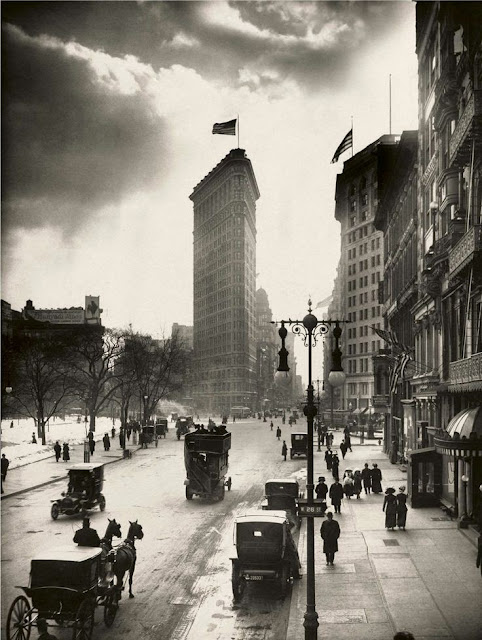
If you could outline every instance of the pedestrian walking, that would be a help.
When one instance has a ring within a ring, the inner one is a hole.
[[[36,623],[37,627],[39,633],[38,640],[57,640],[57,636],[52,635],[48,631],[48,624],[45,618],[38,618]]]
[[[274,427],[273,422],[272,420],[270,423],[270,429],[272,432],[273,428],[273,425]]]
[[[276,436],[279,441],[281,437],[281,430],[279,426],[278,426],[276,430]]]
[[[478,551],[476,561],[476,568],[480,568],[481,574],[482,577],[482,532],[478,537]]]
[[[69,447],[68,443],[63,443],[62,448],[62,458],[64,462],[68,462],[70,459],[70,454]]]
[[[340,528],[338,522],[333,519],[333,514],[330,510],[327,514],[327,520],[323,521],[320,530],[320,534],[323,541],[323,552],[325,553],[327,566],[332,565],[333,567],[335,554],[338,550],[338,539],[340,535]]]
[[[112,427],[111,434],[112,440],[115,437],[116,431],[115,427]]]
[[[95,441],[92,432],[89,432],[89,435],[92,434],[92,437],[89,437],[89,447],[90,455],[93,456],[95,449]]]
[[[109,451],[110,447],[110,439],[108,433],[105,433],[103,437],[103,441],[104,449],[105,451]]]
[[[126,429],[126,434],[128,443],[130,441],[131,433],[132,429],[128,426]]]
[[[349,499],[354,495],[354,483],[351,470],[344,473],[343,486],[343,488],[345,496]]]
[[[58,440],[57,440],[53,448],[55,453],[56,461],[57,462],[58,462],[61,456],[62,448]]]
[[[340,444],[340,450],[342,454],[342,458],[344,459],[345,457],[347,448],[344,440],[342,440],[342,441]]]
[[[125,434],[124,429],[125,428],[121,427],[119,433],[119,440],[120,448],[124,449],[125,447]],[[142,439],[143,438],[139,437],[139,444],[143,445],[142,444]]]
[[[13,419],[10,424],[10,428],[13,428],[14,426],[14,424]]]
[[[325,482],[325,477],[321,476],[318,479],[318,483],[315,488],[316,498],[322,501],[323,514],[326,510],[327,506],[326,501],[326,497],[328,493],[328,487]]]
[[[354,494],[356,495],[357,499],[360,499],[360,495],[362,490],[362,478],[361,473],[359,469],[355,469],[353,473],[353,484]]]
[[[377,463],[373,463],[373,468],[371,471],[371,486],[373,493],[378,494],[382,492],[382,484],[381,486],[382,475],[381,471],[378,467]]]
[[[287,446],[285,440],[283,440],[283,443],[281,453],[284,458],[284,461],[286,461],[287,457]]]
[[[347,434],[346,434],[344,439],[345,441],[346,449],[348,450],[349,448],[350,452],[352,452],[351,443],[351,438],[349,433]]]
[[[371,490],[371,471],[369,468],[368,463],[365,463],[364,466],[363,470],[361,472],[361,476],[365,493],[366,494],[370,494]]]
[[[406,523],[407,509],[406,503],[408,497],[405,492],[405,486],[399,487],[399,492],[396,497],[397,501],[397,521],[396,523],[398,528],[405,530]]]
[[[5,453],[3,453],[1,459],[1,475],[2,481],[3,483],[6,479],[7,473],[9,465],[9,461],[7,458]]]
[[[334,507],[335,513],[341,513],[341,502],[343,498],[344,493],[343,492],[343,488],[341,484],[337,478],[335,481],[330,487],[329,491],[329,495],[331,502],[332,506]]]
[[[333,453],[330,448],[331,447],[328,447],[325,453],[325,460],[328,471],[332,469],[332,459]]]
[[[389,529],[394,530],[396,525],[397,507],[397,499],[394,494],[395,494],[395,489],[391,487],[386,489],[385,494],[384,502],[382,507],[385,514],[385,528]]]
[[[32,439],[31,443],[33,444],[37,444],[37,440],[34,431],[32,434]]]
[[[332,473],[333,477],[337,480],[339,479],[339,459],[337,453],[333,453],[335,454],[332,457]]]

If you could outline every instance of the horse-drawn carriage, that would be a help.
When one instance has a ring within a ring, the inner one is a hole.
[[[284,479],[271,479],[265,482],[265,500],[262,505],[263,510],[280,510],[285,511],[292,527],[300,528],[302,520],[298,513],[298,499],[302,497],[302,493],[300,493],[299,485],[297,481],[293,479],[282,478]]]
[[[95,610],[97,606],[104,606],[104,623],[108,626],[112,626],[118,607],[117,590],[113,582],[102,582],[100,572],[102,550],[98,547],[72,547],[60,548],[42,553],[31,561],[30,582],[29,587],[20,587],[26,594],[16,597],[8,612],[6,626],[7,640],[28,640],[32,627],[36,627],[38,619],[42,618],[63,628],[72,629],[72,640],[90,640],[93,631]]]
[[[301,577],[299,556],[290,529],[290,524],[284,511],[273,511],[268,513],[263,510],[236,517],[234,528],[234,543],[236,547],[236,557],[231,558],[232,564],[232,588],[235,601],[242,599],[247,582],[273,582],[279,585],[281,596],[285,596],[292,579]]]
[[[176,431],[177,439],[180,440],[180,437],[189,433],[189,429],[192,423],[192,417],[182,416],[177,419],[176,424]]]
[[[66,492],[62,492],[62,497],[52,501],[51,512],[51,516],[55,521],[60,514],[72,515],[84,512],[98,506],[101,511],[105,511],[106,501],[102,493],[104,477],[104,465],[100,463],[78,463],[67,467],[69,480]]]
[[[228,453],[231,446],[231,435],[223,427],[217,431],[198,430],[185,436],[184,453],[185,465],[187,478],[184,483],[185,485],[186,499],[190,500],[195,494],[205,498],[216,498],[220,500],[224,499],[225,488],[231,489],[231,478],[225,479],[228,468]]]
[[[155,443],[157,447],[157,441],[156,430],[154,425],[148,425],[142,427],[140,435],[140,443],[143,448],[147,448],[149,444]]]

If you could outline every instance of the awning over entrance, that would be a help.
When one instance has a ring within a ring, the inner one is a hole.
[[[453,438],[457,432],[461,438],[464,437],[469,438],[472,433],[476,433],[478,437],[482,437],[482,406],[481,406],[470,409],[466,409],[457,414],[452,419],[449,423],[446,429],[448,435]]]

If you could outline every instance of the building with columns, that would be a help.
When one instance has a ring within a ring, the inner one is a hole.
[[[232,406],[248,406],[254,410],[257,402],[256,270],[256,203],[260,195],[252,165],[244,149],[232,149],[195,187],[190,197],[193,203],[194,222],[193,237],[193,282],[193,399],[196,411],[229,413]]]

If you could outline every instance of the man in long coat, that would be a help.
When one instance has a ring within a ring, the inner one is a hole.
[[[371,491],[371,471],[368,466],[368,463],[365,463],[363,470],[361,472],[361,476],[363,483],[364,489],[366,494],[369,494]]]
[[[382,492],[382,484],[381,486],[382,475],[381,471],[378,467],[377,463],[373,463],[373,468],[371,471],[371,485],[373,493],[377,494]]]
[[[330,512],[327,513],[327,520],[323,521],[320,530],[320,535],[324,542],[323,547],[323,551],[326,557],[326,564],[333,566],[335,553],[338,551],[338,546],[337,541],[340,535],[340,528],[338,522],[333,519],[333,514]]]
[[[343,487],[337,478],[334,483],[330,486],[329,495],[332,505],[335,509],[335,513],[341,513],[341,502],[344,495]]]

